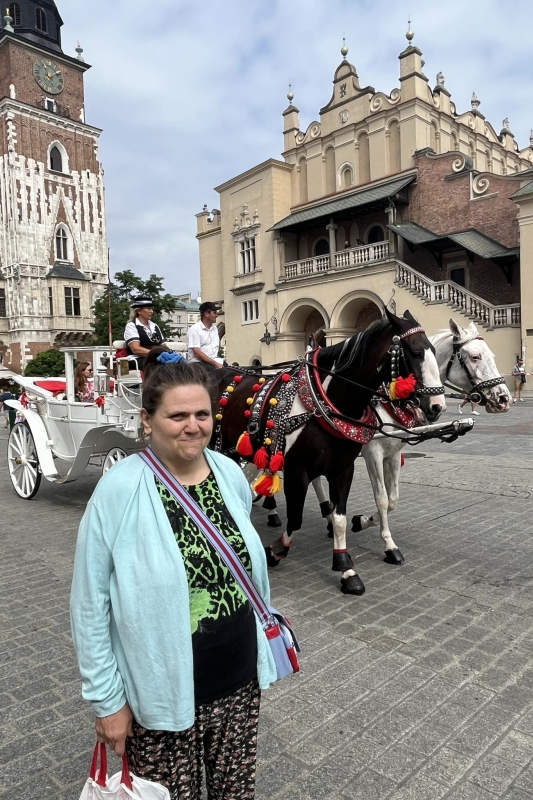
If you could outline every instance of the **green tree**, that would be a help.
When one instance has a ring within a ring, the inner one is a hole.
[[[164,292],[163,279],[155,275],[151,275],[147,280],[141,279],[130,270],[126,270],[115,275],[114,281],[109,284],[101,298],[97,300],[93,307],[94,317],[93,328],[96,345],[107,345],[109,341],[108,323],[109,315],[109,295],[111,299],[111,317],[112,339],[123,339],[125,327],[129,319],[132,299],[139,295],[146,295],[152,298],[154,306],[153,320],[158,324],[165,338],[171,338],[173,331],[171,326],[161,319],[164,312],[171,313],[175,307],[175,301],[172,295]]]
[[[24,375],[30,377],[57,377],[65,374],[65,355],[55,349],[49,349],[38,354],[28,363],[24,371]]]

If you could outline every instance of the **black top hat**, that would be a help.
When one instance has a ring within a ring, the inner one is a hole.
[[[133,309],[147,307],[153,307],[153,300],[146,296],[139,296],[131,303],[130,308]]]

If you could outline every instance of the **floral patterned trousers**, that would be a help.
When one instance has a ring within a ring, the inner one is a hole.
[[[127,740],[126,748],[131,770],[135,774],[145,779],[160,783],[168,788],[172,800],[201,800],[204,766],[208,800],[252,800],[255,795],[255,778],[260,691],[258,681],[254,681],[230,696],[214,702],[196,707],[196,717],[194,725],[185,731],[176,732],[147,730],[134,722],[132,737]]]

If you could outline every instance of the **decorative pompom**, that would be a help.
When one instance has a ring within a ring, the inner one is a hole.
[[[257,383],[252,386],[252,390],[255,394],[256,393],[261,390],[261,386]]]
[[[269,458],[268,454],[265,447],[261,447],[255,455],[254,459],[254,463],[257,468],[263,470],[267,467]]]
[[[272,443],[270,438],[266,437],[268,438],[265,438],[264,443],[265,441],[265,445],[269,446]]]
[[[222,420],[223,416],[221,413],[217,413],[215,416],[215,417],[218,421]]]
[[[275,426],[275,422],[272,420],[268,420],[266,424],[267,429],[272,430]]]
[[[262,377],[261,377],[258,382],[258,383],[262,385],[263,384],[266,382],[266,378]]]
[[[251,405],[253,403],[253,399],[254,398],[250,397],[246,399],[248,400],[246,401],[248,405]]]
[[[279,475],[275,473],[272,477],[272,484],[270,492],[273,495],[281,491],[283,487],[282,486],[282,481]]]
[[[291,380],[291,375],[287,373],[283,373],[281,377],[281,379],[283,382],[287,382]]]
[[[271,406],[276,406],[278,402],[276,398],[271,398],[269,402]]]
[[[236,447],[236,451],[241,455],[245,457],[251,456],[253,453],[253,449],[249,433],[245,431],[239,438]]]
[[[238,375],[234,377],[235,384],[236,383],[240,383],[242,380],[242,376],[240,375]]]
[[[277,451],[271,459],[269,467],[270,471],[274,473],[278,471],[283,469],[284,465],[284,457],[282,451]]]
[[[97,396],[95,400],[95,404],[99,407],[101,407],[105,405],[105,397],[101,396]]]
[[[227,392],[229,393],[233,393],[234,389],[235,388],[231,385],[229,385],[226,389]]]
[[[415,378],[412,374],[405,378],[400,377],[391,381],[389,392],[389,396],[394,400],[405,399],[411,396],[415,390],[416,382]]]
[[[226,406],[228,402],[228,398],[223,396],[220,400],[219,402],[220,406]]]
[[[248,409],[244,411],[244,415],[247,419],[248,418],[251,416],[251,411]]]
[[[272,476],[262,473],[254,483],[252,486],[252,491],[262,496],[270,496],[272,493],[272,488],[273,480]]]

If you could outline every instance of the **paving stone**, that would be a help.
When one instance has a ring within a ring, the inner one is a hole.
[[[471,771],[468,776],[470,781],[489,791],[501,794],[506,790],[521,771],[521,767],[515,763],[506,760],[495,755],[489,754],[482,759]]]
[[[367,770],[360,775],[351,783],[342,789],[342,797],[348,800],[384,800],[390,796],[390,792],[395,788],[395,783],[386,777],[371,770]]]

